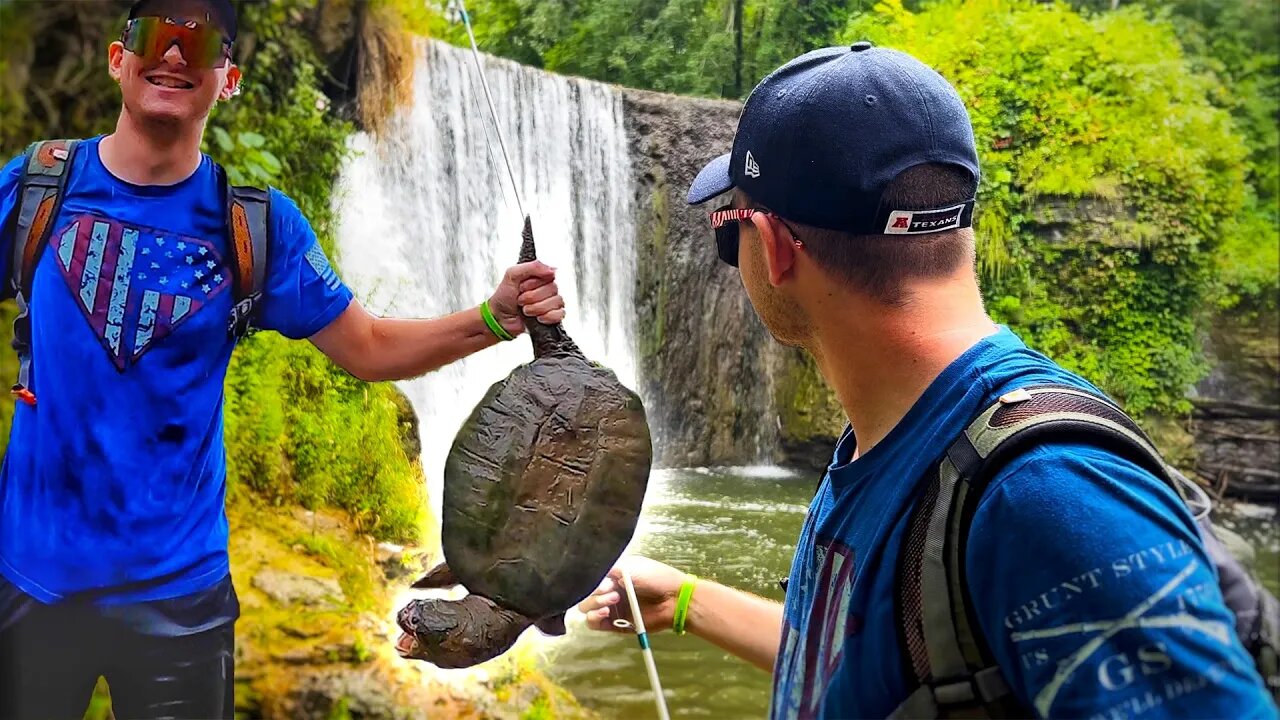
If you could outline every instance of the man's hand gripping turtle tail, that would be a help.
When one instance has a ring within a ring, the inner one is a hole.
[[[107,677],[116,717],[233,717],[233,627],[239,608],[229,575],[222,412],[223,380],[235,344],[247,325],[309,341],[351,374],[370,382],[418,376],[524,332],[526,319],[554,325],[565,317],[552,268],[535,261],[510,268],[484,306],[436,319],[381,319],[363,309],[333,271],[295,203],[277,190],[228,192],[226,174],[199,149],[207,118],[214,104],[234,98],[242,78],[233,60],[238,23],[228,0],[142,0],[134,4],[118,41],[104,43],[108,71],[121,88],[122,107],[114,132],[75,143],[44,144],[0,170],[0,275],[24,312],[15,336],[22,341],[18,402],[0,478],[0,719],[80,717],[99,676]]]

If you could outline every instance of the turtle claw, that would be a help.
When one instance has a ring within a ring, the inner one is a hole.
[[[556,637],[565,635],[567,631],[565,624],[565,613],[559,613],[558,615],[546,617],[535,623],[535,627],[545,635]]]
[[[411,585],[412,588],[419,589],[440,589],[453,587],[460,584],[458,579],[446,563],[440,563],[418,580]]]

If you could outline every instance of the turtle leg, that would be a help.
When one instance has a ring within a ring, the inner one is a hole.
[[[544,634],[550,636],[562,636],[566,634],[567,630],[565,624],[565,613],[562,612],[556,615],[545,617],[539,620],[535,623],[535,627]]]
[[[434,568],[414,583],[410,587],[421,589],[427,589],[448,588],[460,584],[457,578],[446,563],[441,563]]]
[[[494,658],[509,650],[523,631],[532,625],[532,619],[514,611],[501,607],[488,598],[472,594],[460,600],[425,599],[412,601],[398,612],[397,622],[404,633],[395,645],[402,657],[426,661],[445,669],[465,668]]]

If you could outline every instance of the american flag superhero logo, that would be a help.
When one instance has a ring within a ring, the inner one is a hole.
[[[122,372],[137,362],[139,358],[229,287],[232,278],[215,248],[206,241],[83,214],[52,235],[50,245],[58,267],[83,314],[117,369]]]

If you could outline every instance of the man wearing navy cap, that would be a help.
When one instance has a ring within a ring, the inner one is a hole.
[[[256,194],[270,205],[258,214],[264,251],[246,273],[241,262],[252,246],[229,236],[250,227],[247,211],[228,202],[225,173],[199,150],[212,106],[237,94],[242,74],[231,59],[238,23],[228,0],[142,0],[133,5],[120,38],[109,46],[108,71],[121,88],[123,106],[113,133],[72,144],[46,144],[0,169],[0,275],[23,309],[17,403],[0,478],[0,720],[81,718],[99,676],[107,677],[116,718],[232,718],[233,629],[239,608],[229,572],[222,414],[224,376],[245,317],[257,327],[311,342],[349,372],[370,382],[419,376],[524,331],[524,315],[552,324],[565,317],[552,269],[536,262],[509,268],[492,297],[478,308],[431,320],[377,319],[362,308],[329,265],[311,227],[292,200],[274,189]],[[233,303],[248,278],[260,285],[257,292]],[[48,194],[58,172],[66,183],[55,197]]]
[[[1016,389],[1051,384],[1097,393],[1097,389],[1033,351],[986,315],[977,281],[972,223],[979,166],[970,119],[958,94],[939,74],[903,53],[861,43],[809,52],[765,78],[744,105],[732,151],[711,161],[694,180],[687,200],[696,206],[725,194],[728,203],[710,213],[719,259],[738,268],[753,307],[778,341],[808,350],[850,420],[804,521],[782,606],[642,558],[628,560],[648,628],[692,632],[774,674],[772,719],[921,717],[941,714],[1086,717],[1274,717],[1275,710],[1239,639],[1191,515],[1172,488],[1138,464],[1095,445],[1054,439],[1028,449],[996,471],[973,513],[963,559],[969,615],[940,624],[969,627],[995,665],[972,675],[938,676],[955,643],[937,643],[920,629],[940,627],[928,583],[912,570],[944,559],[911,543],[913,512],[938,474],[938,464],[975,416],[999,400],[1020,401]],[[626,615],[614,571],[580,607],[593,628],[612,631],[611,612]],[[915,548],[914,564],[899,564],[900,550]],[[966,660],[980,648],[956,649]]]

